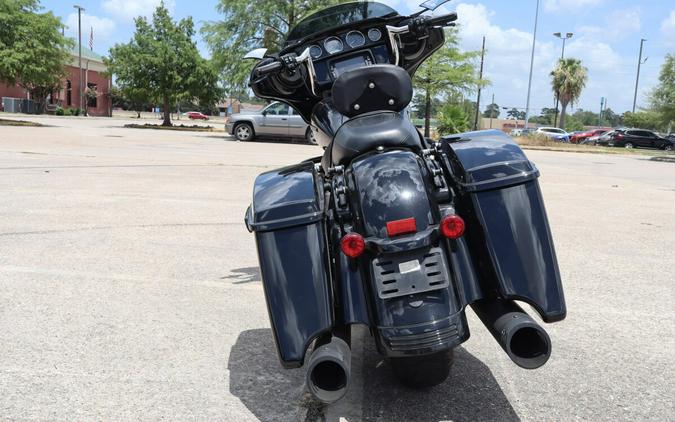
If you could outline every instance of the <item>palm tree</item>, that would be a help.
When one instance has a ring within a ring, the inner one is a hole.
[[[582,65],[580,59],[568,58],[566,59],[560,59],[550,75],[552,79],[552,87],[554,94],[559,101],[562,107],[559,125],[560,129],[565,127],[566,111],[567,106],[571,103],[573,104],[580,96],[586,84],[588,77],[588,69]]]

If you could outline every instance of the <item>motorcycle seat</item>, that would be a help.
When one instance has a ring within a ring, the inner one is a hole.
[[[420,134],[404,113],[387,111],[364,114],[353,118],[345,122],[337,131],[333,139],[327,147],[322,162],[324,168],[340,165],[346,165],[357,156],[379,147],[406,147],[418,151],[422,149],[422,144]]]

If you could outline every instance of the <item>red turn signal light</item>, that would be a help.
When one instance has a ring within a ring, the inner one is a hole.
[[[447,238],[453,239],[457,239],[463,235],[465,230],[465,222],[460,216],[456,215],[448,215],[441,220],[440,226],[440,230],[443,236]]]
[[[365,250],[365,240],[360,234],[356,233],[347,233],[341,240],[340,244],[342,252],[347,256],[351,258],[356,258],[360,256]]]

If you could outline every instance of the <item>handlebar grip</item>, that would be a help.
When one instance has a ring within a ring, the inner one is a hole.
[[[457,20],[458,14],[454,12],[448,14],[436,17],[429,18],[427,22],[427,26],[450,26],[451,23]]]
[[[259,76],[267,75],[268,74],[273,73],[283,68],[282,62],[276,61],[275,62],[265,65],[259,67],[255,69],[256,74]]]

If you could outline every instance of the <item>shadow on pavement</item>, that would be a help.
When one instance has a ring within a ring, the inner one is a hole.
[[[242,268],[232,269],[230,274],[221,278],[221,280],[232,280],[232,284],[241,284],[261,281],[261,275],[259,267],[246,267]]]
[[[375,351],[371,340],[367,339],[366,354],[363,358],[364,365],[363,374],[363,395],[361,403],[353,403],[354,407],[362,405],[363,421],[421,421],[426,422],[449,421],[519,421],[518,417],[487,366],[461,347],[456,350],[455,361],[450,377],[444,384],[431,389],[419,391],[406,388],[397,382],[388,366]],[[235,396],[261,421],[311,421],[338,422],[325,416],[321,405],[312,400],[305,391],[303,368],[289,370],[283,369],[278,360],[271,329],[256,329],[242,332],[231,350],[228,365],[230,373],[230,392]]]
[[[461,347],[455,349],[455,359],[449,378],[442,384],[427,390],[413,390],[399,384],[388,366],[369,344],[364,361],[364,374],[363,421],[415,421],[426,422],[449,421],[457,422],[466,421],[516,421],[520,420],[487,366]]]
[[[305,373],[303,368],[286,370],[282,367],[279,361],[274,340],[271,329],[255,329],[241,332],[230,352],[228,367],[230,374],[230,392],[239,399],[255,417],[264,422],[273,421],[315,421],[322,420],[321,413],[321,406],[315,402],[305,393],[304,380]]]

